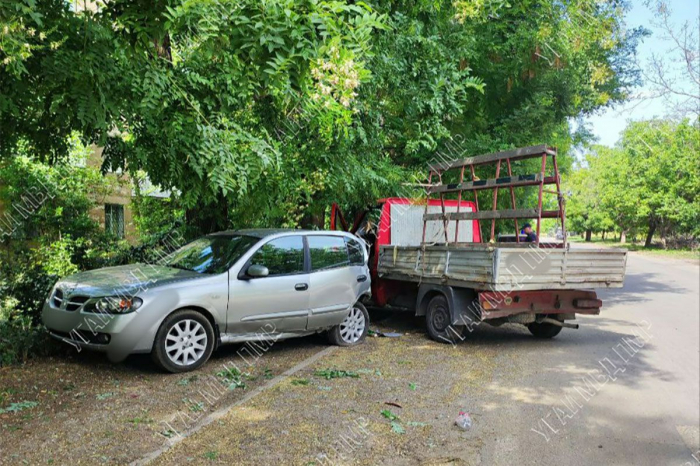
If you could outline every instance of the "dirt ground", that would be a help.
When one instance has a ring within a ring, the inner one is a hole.
[[[485,345],[467,357],[466,347],[434,343],[425,336],[421,321],[378,314],[384,320],[371,326],[377,330],[402,332],[399,338],[370,338],[360,347],[329,349],[322,335],[279,342],[256,349],[232,345],[220,349],[202,369],[185,375],[164,374],[157,371],[147,356],[134,356],[121,365],[110,364],[101,354],[87,353],[60,355],[0,371],[1,407],[29,400],[38,405],[20,411],[0,414],[2,464],[129,464],[161,448],[167,448],[152,464],[188,464],[203,461],[214,464],[415,464],[418,457],[420,464],[477,464],[480,438],[471,431],[463,432],[452,424],[459,410],[470,410],[475,423],[479,423],[478,400],[480,388],[492,377],[496,350]],[[235,366],[246,374],[240,378],[246,387],[227,387],[223,377],[217,376],[224,368]],[[288,377],[278,376],[323,350],[329,353]],[[212,412],[223,411],[242,400],[246,401],[192,434]],[[348,371],[354,375],[328,379],[315,373],[326,369]],[[457,440],[463,447],[457,452],[445,452],[441,445]]]

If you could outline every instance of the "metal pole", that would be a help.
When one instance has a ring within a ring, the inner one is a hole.
[[[423,223],[424,223],[423,228],[422,243],[425,244],[426,242],[426,236],[427,224],[428,220],[424,218],[428,213],[428,209],[430,198],[430,186],[426,190],[426,203],[424,216]],[[432,181],[433,171],[431,170],[429,174],[428,184],[432,186]]]
[[[494,186],[493,201],[492,211],[496,211],[497,205],[498,190],[498,186]],[[492,218],[491,226],[490,242],[494,242],[495,232],[495,226],[496,220]],[[501,160],[498,160],[496,170],[495,178],[498,179],[500,172],[501,164]]]
[[[449,242],[448,235],[448,221],[446,217],[446,213],[444,199],[444,193],[440,192],[440,198],[443,220],[443,226],[445,239],[445,243],[447,246]],[[438,173],[439,180],[439,184],[442,185],[442,172]]]
[[[539,246],[540,240],[541,222],[542,214],[543,192],[544,180],[545,176],[546,162],[547,155],[545,152],[542,156],[541,173],[541,179],[539,187],[538,202],[538,210],[537,227],[536,232],[537,238],[536,245]]]
[[[480,209],[479,210],[478,194],[476,189],[471,190],[473,191],[476,209],[477,213]],[[474,166],[470,164],[470,170],[472,178],[472,181],[476,181],[476,178]],[[481,223],[479,220],[478,222],[480,237],[480,243],[483,238],[481,234]]]
[[[556,148],[555,151],[555,155],[552,156],[555,175],[556,184],[559,209],[559,214],[561,219],[561,223],[563,239],[563,247],[566,248],[567,240],[566,230],[565,223],[565,219],[564,200],[560,185],[560,178],[556,156]]]
[[[513,186],[511,184],[510,188],[510,192],[512,204],[512,207],[515,211],[516,207],[515,193]],[[516,241],[519,245],[520,241],[519,236],[518,219],[514,219],[515,227]],[[510,158],[507,159],[507,165],[508,173],[509,177],[512,177],[512,172]]]
[[[465,167],[464,164],[461,168],[459,184],[460,184],[460,188],[458,195],[457,214],[459,214],[461,205],[462,195],[463,190],[461,188],[463,182],[464,176]],[[458,236],[459,230],[459,218],[456,219],[455,238],[455,243],[459,242]]]

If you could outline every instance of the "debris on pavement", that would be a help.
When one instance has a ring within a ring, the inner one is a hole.
[[[394,332],[383,332],[375,330],[369,330],[368,333],[369,336],[378,337],[397,338],[402,336],[403,334],[402,333]]]
[[[472,426],[472,420],[470,416],[467,412],[460,411],[455,421],[455,424],[461,428],[463,430],[469,430]]]
[[[347,377],[352,378],[360,378],[359,374],[356,372],[343,370],[331,369],[327,369],[323,370],[317,370],[314,372],[314,376],[320,377],[324,378],[328,380],[336,378],[343,378]]]
[[[405,434],[405,429],[399,422],[393,421],[391,423],[391,428],[393,433],[400,434]]]
[[[395,402],[387,401],[388,402],[384,402],[384,404],[392,406],[399,408],[404,408],[400,404]]]

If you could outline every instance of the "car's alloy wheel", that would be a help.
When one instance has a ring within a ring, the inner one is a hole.
[[[355,344],[362,336],[366,327],[366,323],[364,314],[360,308],[355,305],[350,311],[349,315],[345,319],[339,326],[339,332],[342,340],[349,344]]]
[[[204,364],[212,354],[215,344],[215,336],[214,329],[210,321],[201,313],[192,309],[184,309],[174,312],[165,318],[156,335],[152,352],[153,361],[164,370],[175,373],[193,370]]]
[[[364,305],[358,302],[350,309],[349,313],[341,323],[331,328],[328,332],[328,337],[331,343],[340,346],[353,346],[361,343],[365,338],[369,329],[369,315]]]
[[[199,323],[191,319],[185,319],[178,322],[171,327],[166,337],[165,346],[166,353],[169,359],[175,364],[181,366],[188,366],[195,363],[204,356],[206,352],[208,339],[204,327]]]

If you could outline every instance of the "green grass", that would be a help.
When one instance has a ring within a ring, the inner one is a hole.
[[[214,450],[215,451],[209,451],[203,454],[204,458],[208,459],[212,461],[216,460],[219,456],[219,455],[218,451]]]
[[[646,249],[642,243],[629,243],[621,244],[617,241],[608,239],[603,240],[599,237],[592,237],[592,240],[587,244],[592,244],[623,249],[649,255],[661,257],[668,257],[680,259],[700,260],[700,251],[695,251],[688,249],[663,249],[657,246],[652,246]],[[571,236],[568,240],[572,243],[586,243],[583,237],[579,236]]]

